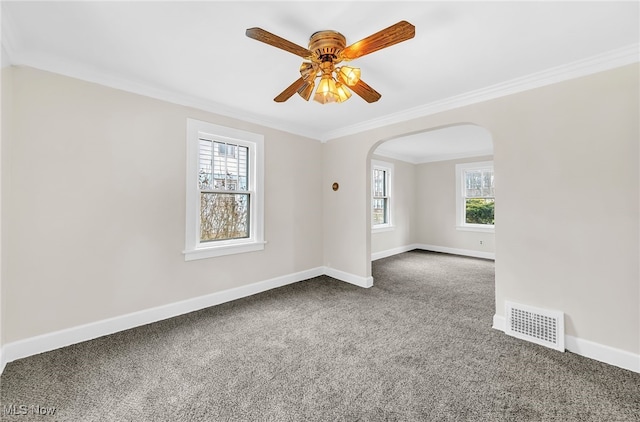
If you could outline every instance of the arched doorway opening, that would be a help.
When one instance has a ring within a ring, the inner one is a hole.
[[[460,123],[404,135],[381,141],[372,146],[367,157],[370,183],[369,216],[370,227],[369,246],[372,261],[409,250],[420,249],[491,259],[495,259],[495,231],[494,210],[495,196],[493,170],[493,140],[489,130],[474,124]]]

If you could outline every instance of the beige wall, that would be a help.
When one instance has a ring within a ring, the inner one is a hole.
[[[392,200],[394,229],[380,232],[371,231],[371,252],[373,256],[412,247],[434,247],[461,252],[479,252],[487,254],[495,253],[495,233],[460,230],[456,229],[456,177],[455,168],[456,164],[493,160],[493,156],[486,156],[434,162],[419,164],[414,164],[373,154],[373,159],[393,163],[395,175],[393,186],[394,192]]]
[[[369,204],[371,155],[378,143],[403,135],[461,123],[476,123],[492,132],[497,185],[496,232],[496,313],[502,316],[505,299],[566,312],[567,334],[638,354],[640,349],[638,102],[638,65],[633,65],[333,140],[325,144],[275,130],[27,68],[13,68],[12,135],[5,137],[5,112],[3,106],[2,173],[2,278],[3,344],[46,333],[324,265],[357,276],[370,277],[371,234]],[[184,262],[185,137],[187,116],[265,134],[266,249],[261,252]],[[333,181],[341,184],[337,193],[330,189]]]
[[[9,66],[5,66],[4,53],[4,48],[2,48],[2,62],[0,88],[0,108],[1,124],[0,161],[0,240],[2,237],[3,231],[9,222],[5,220],[5,215],[1,211],[5,205],[4,194],[7,190],[5,186],[7,179],[5,175],[6,168],[2,163],[2,157],[4,156],[5,144],[4,140],[8,139],[10,135],[12,122],[12,68]],[[3,304],[4,300],[4,285],[6,266],[5,264],[6,260],[5,254],[6,250],[0,241],[0,370],[2,370],[2,363],[4,362],[1,355],[5,333],[4,326],[6,319],[4,316],[5,308]]]
[[[29,68],[13,68],[13,135],[3,138],[2,167],[10,189],[3,189],[3,225],[3,276],[4,344],[22,339],[318,267],[323,266],[322,223],[322,144],[313,140],[192,109]],[[265,237],[268,242],[264,251],[188,262],[184,261],[185,221],[186,121],[188,117],[261,133],[265,135]]]
[[[455,164],[472,162],[493,160],[493,156],[486,156],[426,163],[418,165],[373,154],[372,159],[392,163],[394,168],[393,196],[391,201],[392,207],[394,229],[380,232],[371,231],[371,251],[373,255],[412,246],[433,246],[461,251],[474,251],[491,254],[495,253],[495,237],[493,233],[458,230],[456,226],[456,179]]]
[[[369,211],[370,179],[370,167],[368,159],[363,159],[359,145],[349,143],[329,142],[323,145],[323,170],[324,216],[323,233],[324,261],[326,266],[351,274],[370,277],[370,215]],[[336,192],[330,188],[334,182],[338,182],[340,187]],[[342,253],[335,253],[336,245]],[[347,211],[343,206],[353,207]],[[364,151],[365,157],[368,151]],[[357,157],[357,161],[352,160]]]
[[[494,233],[461,230],[456,229],[456,197],[457,193],[456,180],[456,164],[494,160],[492,156],[477,157],[420,164],[416,166],[416,194],[417,202],[416,237],[419,243],[441,247],[488,253],[495,253],[495,237]]]
[[[383,141],[406,134],[462,123],[475,123],[489,130],[493,135],[497,198],[495,246],[496,260],[496,313],[503,316],[505,299],[566,312],[566,334],[637,354],[640,350],[639,224],[638,129],[639,125],[638,64],[620,68],[357,134],[330,141],[324,149],[324,178],[349,181],[348,195],[326,195],[325,216],[330,213],[331,225],[325,225],[324,245],[325,261],[339,269],[363,276],[370,276],[370,240],[368,204],[365,193],[369,191],[369,160],[375,147]]]
[[[415,188],[415,166],[410,163],[385,157],[373,155],[373,159],[379,161],[389,163],[393,165],[393,177],[391,183],[391,191],[392,195],[390,199],[393,229],[388,230],[371,232],[371,250],[372,254],[406,246],[416,243],[415,231],[416,231],[414,219],[416,215],[415,208],[416,201]]]

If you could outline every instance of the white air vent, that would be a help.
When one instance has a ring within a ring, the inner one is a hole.
[[[505,333],[512,336],[554,349],[564,352],[564,316],[563,312],[537,308],[506,301],[506,322]]]

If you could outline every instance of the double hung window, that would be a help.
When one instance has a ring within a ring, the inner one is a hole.
[[[391,221],[391,183],[393,168],[393,164],[380,161],[372,161],[372,178],[371,182],[372,194],[371,205],[372,203],[372,228],[375,229],[387,228],[392,226]]]
[[[494,215],[495,195],[493,162],[477,162],[477,163],[456,164],[457,184],[457,208],[458,228],[472,230],[493,230],[495,220]]]
[[[187,143],[187,210],[185,259],[189,260],[258,250],[264,248],[263,231],[263,137],[260,135],[195,120],[188,118]]]

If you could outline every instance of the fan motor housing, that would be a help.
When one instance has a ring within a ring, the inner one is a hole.
[[[309,49],[320,62],[328,61],[337,62],[338,61],[339,54],[346,46],[346,38],[337,31],[329,30],[315,32],[310,38],[309,45]]]

